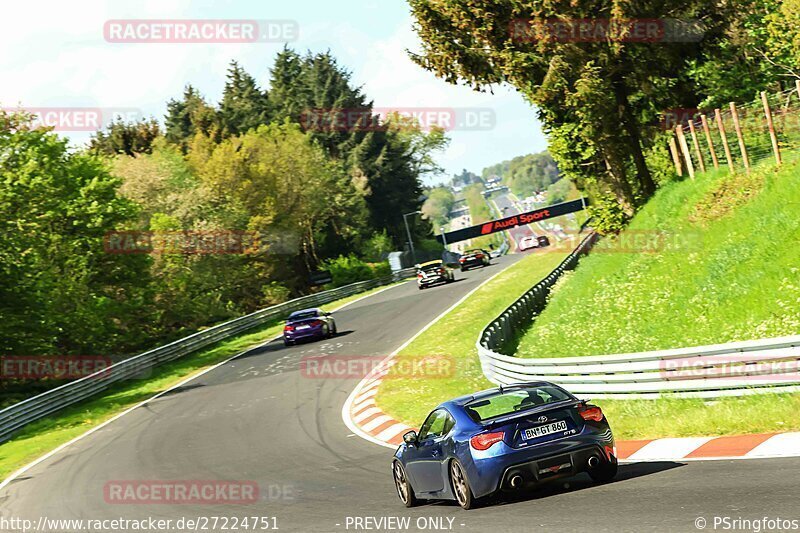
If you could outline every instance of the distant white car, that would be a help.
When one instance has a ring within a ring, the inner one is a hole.
[[[519,250],[522,251],[529,249],[536,248],[538,247],[538,241],[536,236],[526,236],[519,241],[518,246]]]
[[[518,247],[520,251],[524,251],[530,249],[545,247],[551,245],[548,237],[543,235],[541,236],[531,235],[533,236],[527,236],[523,238],[519,241]]]

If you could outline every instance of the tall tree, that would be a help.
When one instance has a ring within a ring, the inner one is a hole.
[[[185,153],[188,149],[188,145],[197,133],[214,137],[219,140],[219,131],[218,118],[214,109],[208,104],[194,87],[187,85],[180,100],[172,99],[167,103],[167,113],[165,117],[165,138],[170,142],[180,146]]]
[[[153,141],[162,134],[160,128],[155,119],[144,120],[127,123],[121,119],[117,119],[107,126],[105,130],[100,130],[93,135],[90,141],[90,150],[98,154],[113,155],[122,154],[131,155],[151,152]]]
[[[690,60],[701,56],[705,47],[719,37],[729,6],[697,1],[638,2],[626,3],[611,1],[586,3],[558,0],[433,2],[429,0],[409,0],[423,46],[421,54],[411,54],[415,61],[451,83],[463,83],[480,90],[493,84],[508,83],[515,87],[536,107],[553,144],[551,151],[565,173],[578,181],[593,182],[600,188],[610,189],[629,211],[655,191],[655,182],[645,161],[645,152],[652,140],[645,127],[652,122],[657,112],[675,105],[674,87],[685,83]],[[669,42],[643,42],[612,34],[604,39],[563,37],[552,30],[560,22],[576,25],[578,21],[594,20],[598,24],[611,20],[623,21],[633,19],[666,21],[673,19],[702,21],[705,39],[675,39]]]
[[[269,101],[267,93],[261,91],[253,77],[244,70],[237,62],[233,61],[229,67],[222,100],[219,107],[219,114],[223,136],[237,135],[242,134],[261,125],[269,123]]]

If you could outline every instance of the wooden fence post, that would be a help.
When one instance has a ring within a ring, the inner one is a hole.
[[[798,80],[796,80],[796,87],[798,94],[799,98],[800,96],[800,79]]]
[[[692,119],[689,122],[690,131],[695,151],[698,161],[699,167],[701,172],[705,172],[705,168],[704,159],[700,150],[699,142],[697,137],[696,130]]]
[[[761,97],[768,126],[773,150],[775,157],[777,166],[780,167],[782,162],[779,145],[774,126],[772,115],[767,96],[765,91],[761,91]]]
[[[742,157],[746,172],[749,174],[750,170],[750,165],[739,120],[738,113],[734,102],[730,102],[730,107],[734,124],[735,129],[737,136]]]
[[[669,147],[675,167],[676,173],[679,177],[683,175],[682,171],[682,167],[680,157],[676,143],[674,134],[669,138]]]
[[[719,164],[717,156],[715,152],[715,148],[713,140],[711,136],[706,115],[701,113],[701,121],[702,125],[710,152],[713,164],[715,169],[719,169]]]
[[[689,149],[686,139],[684,135],[682,126],[678,125],[676,128],[676,132],[678,137],[678,141],[681,148],[690,178],[694,179],[694,168]]]
[[[720,111],[717,107],[715,110],[715,117],[718,129],[720,133],[721,138],[723,145],[727,163],[731,174],[735,173],[735,169],[734,167],[730,149],[727,138],[726,133]]]

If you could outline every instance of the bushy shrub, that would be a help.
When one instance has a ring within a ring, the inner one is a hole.
[[[381,230],[383,231],[374,233],[362,246],[362,253],[364,258],[368,261],[373,262],[377,262],[385,260],[388,253],[394,250],[394,246],[391,239],[385,230]]]
[[[330,272],[333,280],[326,288],[333,288],[388,275],[391,273],[388,262],[373,263],[369,263],[353,255],[339,257],[325,261],[321,265],[321,270],[326,270]]]
[[[592,219],[591,226],[603,235],[619,233],[624,228],[628,221],[628,217],[620,205],[612,195],[601,195],[594,199],[593,204],[587,207],[587,212]]]

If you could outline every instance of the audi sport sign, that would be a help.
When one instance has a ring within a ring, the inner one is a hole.
[[[583,198],[546,207],[469,227],[456,230],[445,234],[446,241],[448,244],[507,230],[520,225],[529,224],[583,210],[586,206]],[[441,234],[436,236],[438,242],[443,242]]]

